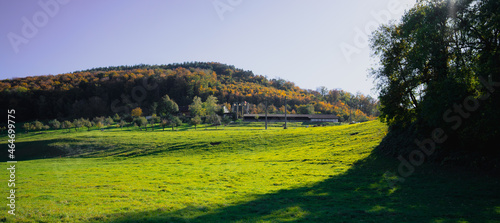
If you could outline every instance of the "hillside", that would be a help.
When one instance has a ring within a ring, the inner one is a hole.
[[[37,159],[19,161],[16,183],[18,187],[15,218],[7,214],[8,206],[0,206],[0,221],[17,222],[289,222],[495,222],[499,215],[499,199],[497,193],[492,193],[499,185],[498,179],[475,173],[455,169],[448,170],[425,164],[416,168],[413,175],[391,187],[387,173],[397,171],[399,162],[375,155],[373,151],[387,132],[387,126],[377,121],[360,124],[311,128],[293,127],[289,129],[275,128],[265,131],[257,131],[251,126],[239,126],[229,129],[215,131],[207,130],[161,131],[149,132],[115,128],[104,131],[83,131],[68,133],[63,130],[56,130],[41,134],[31,133],[18,135],[16,154],[27,148],[62,148],[72,151],[88,151],[72,157]],[[1,178],[0,184],[7,185],[6,178]],[[7,142],[6,137],[2,137],[2,142]]]
[[[297,112],[298,106],[312,104],[316,112],[326,114],[335,114],[343,120],[347,120],[352,112],[358,121],[363,121],[377,115],[377,100],[360,94],[356,95],[340,90],[329,90],[322,87],[321,92],[299,88],[294,83],[281,79],[269,79],[260,75],[228,65],[217,63],[193,62],[189,63],[164,65],[144,65],[98,68],[70,73],[9,79],[0,81],[0,105],[3,109],[14,108],[18,111],[18,121],[25,121],[55,119],[90,118],[100,116],[109,116],[117,113],[121,115],[128,114],[134,107],[141,107],[146,115],[150,114],[149,110],[154,102],[158,102],[163,95],[168,95],[180,106],[188,106],[196,95],[204,100],[210,95],[216,96],[220,104],[225,103],[229,106],[234,103],[247,101],[252,104],[251,112],[262,112],[262,106],[266,101],[275,108],[275,112],[284,112],[283,97],[287,96],[288,111],[292,113]]]

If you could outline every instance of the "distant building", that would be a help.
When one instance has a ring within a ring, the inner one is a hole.
[[[312,115],[304,114],[287,114],[287,121],[292,122],[339,122],[339,117],[334,115],[320,115],[316,114]],[[243,119],[245,121],[265,121],[265,114],[244,114]],[[285,118],[285,114],[268,114],[268,121],[271,122],[284,122]],[[258,117],[258,119],[255,118]]]
[[[232,112],[234,113],[243,114],[249,114],[249,109],[250,103],[248,103],[245,101],[241,103],[234,103],[231,107]]]
[[[229,109],[225,106],[223,105],[222,107],[223,117],[229,116],[230,118],[232,113],[233,112],[229,111]]]

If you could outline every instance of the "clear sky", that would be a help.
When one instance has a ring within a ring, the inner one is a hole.
[[[340,88],[354,93],[358,91],[375,96],[373,80],[368,77],[368,70],[376,61],[370,58],[370,50],[366,42],[368,34],[376,25],[389,19],[398,20],[404,11],[414,5],[415,0],[355,0],[351,1],[327,0],[178,0],[24,0],[20,1],[0,1],[0,79],[71,72],[90,68],[122,65],[179,63],[187,61],[214,61],[232,65],[271,78],[279,77],[293,82],[302,88],[315,89],[319,86],[325,86],[329,89]]]

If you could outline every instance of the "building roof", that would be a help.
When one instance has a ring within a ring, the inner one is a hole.
[[[339,117],[335,115],[321,114],[312,114],[314,115],[306,114],[287,114],[287,117],[292,118],[300,118],[319,119],[338,119]],[[255,118],[255,116],[264,117],[265,117],[265,114],[244,114],[244,117],[253,118]],[[268,114],[267,116],[269,117],[284,118],[285,116],[285,114]]]

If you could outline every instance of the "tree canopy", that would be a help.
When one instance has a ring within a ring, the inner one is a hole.
[[[379,67],[372,72],[378,83],[378,88],[380,92],[381,118],[394,129],[401,127],[415,131],[417,135],[424,135],[436,128],[446,129],[447,148],[469,148],[469,150],[492,150],[478,144],[488,145],[499,133],[500,104],[498,92],[494,88],[500,86],[500,16],[500,2],[496,0],[421,0],[402,17],[401,21],[381,26],[373,35],[371,42],[373,54],[379,58]]]

